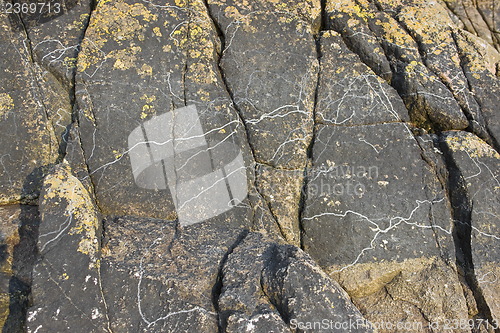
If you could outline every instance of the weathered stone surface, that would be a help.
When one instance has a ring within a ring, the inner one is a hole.
[[[372,13],[367,14],[363,7],[371,5],[366,1],[362,2],[363,8],[355,1],[351,0],[345,0],[339,1],[327,0],[325,9],[327,17],[326,28],[334,30],[342,34],[342,36],[347,42],[350,49],[354,49],[361,59],[366,64],[378,75],[386,80],[391,83],[392,73],[389,63],[379,42],[368,26],[367,16],[373,16]]]
[[[441,81],[449,90],[469,120],[469,127],[478,135],[489,141],[485,122],[479,106],[469,88],[467,79],[464,74],[461,67],[457,47],[453,35],[453,23],[446,11],[440,3],[422,1],[418,0],[409,2],[401,1],[394,3],[384,0],[377,0],[376,3],[386,12],[390,13],[396,21],[412,38],[425,66]],[[438,91],[438,96],[444,93],[438,90],[429,90],[433,94]],[[454,127],[453,129],[460,129],[464,128]]]
[[[408,111],[396,91],[359,60],[358,56],[348,49],[338,34],[329,31],[322,34],[319,42],[321,46],[321,72],[318,90],[318,99],[316,111],[316,122],[321,124],[350,126],[394,122],[409,121]]]
[[[314,97],[317,80],[318,64],[312,24],[318,20],[320,12],[319,0],[308,1],[276,3],[237,1],[224,2],[216,1],[209,1],[210,10],[225,38],[225,44],[220,63],[229,90],[239,111],[247,129],[249,142],[257,162],[269,164],[275,167],[289,169],[298,169],[305,166],[308,147],[312,138]]]
[[[100,250],[101,224],[95,205],[84,187],[72,174],[68,165],[64,163],[56,166],[45,179],[41,195],[42,200],[40,204],[41,220],[39,230],[38,247],[40,258],[33,269],[33,285],[32,290],[33,304],[27,315],[27,328],[29,332],[56,332],[68,331],[109,332],[106,304],[102,296],[100,269]]]
[[[277,222],[281,233],[288,243],[296,246],[300,246],[300,218],[299,213],[301,193],[304,178],[302,170],[289,171],[285,170],[278,170],[268,166],[260,164],[256,170],[256,185],[266,202],[269,202],[269,208]]]
[[[77,58],[81,42],[91,14],[91,0],[65,0],[52,3],[52,12],[50,16],[47,8],[42,9],[42,14],[34,15],[30,13],[22,15],[23,21],[27,28],[33,55],[35,61],[57,78],[68,92],[73,86]],[[60,112],[59,116],[64,116]],[[69,113],[71,117],[71,108]]]
[[[250,233],[230,254],[222,270],[222,287],[218,303],[221,326],[228,332],[267,331],[290,332],[286,323],[263,289],[263,279],[262,274],[265,267],[269,264],[271,252],[278,245],[267,240],[258,234]]]
[[[223,43],[220,58],[220,69],[235,106],[244,124],[255,161],[261,164],[256,174],[257,189],[271,210],[276,223],[285,239],[295,245],[300,245],[299,220],[300,192],[303,184],[301,180],[313,134],[313,114],[316,88],[318,77],[318,56],[313,34],[319,32],[321,17],[321,6],[318,0],[271,2],[261,1],[251,2],[238,1],[207,1],[211,16],[220,32]],[[269,191],[277,186],[279,191]]]
[[[440,256],[440,249],[449,258],[454,257],[453,250],[448,244],[451,224],[451,218],[444,192],[434,174],[420,156],[420,151],[416,141],[410,133],[407,125],[398,123],[355,127],[319,126],[317,141],[313,153],[314,159],[311,179],[308,183],[308,197],[305,210],[304,227],[306,237],[304,241],[305,249],[315,257],[323,267],[334,267],[340,269],[357,262],[371,262],[373,256],[378,260],[403,260],[407,258],[418,258],[422,256]],[[441,248],[437,246],[434,233],[444,237]]]
[[[497,48],[500,52],[500,36],[499,32],[500,22],[497,15],[498,5],[494,0],[481,0],[477,1],[463,0],[444,0],[444,2],[451,12],[459,18],[463,24],[466,30],[478,36]]]
[[[364,10],[370,28],[378,38],[389,60],[393,72],[392,85],[396,88],[403,99],[409,111],[412,122],[426,129],[444,129],[448,128],[461,129],[467,127],[467,120],[460,107],[446,87],[437,76],[430,72],[421,58],[418,45],[399,23],[387,13],[375,10],[372,5]]]
[[[433,171],[421,157],[418,143],[404,123],[387,124],[351,127],[337,126],[319,126],[313,153],[313,167],[307,187],[307,197],[303,222],[304,236],[303,241],[304,249],[312,255],[324,269],[342,285],[352,297],[363,299],[364,314],[371,320],[376,321],[377,301],[370,305],[370,296],[379,299],[382,295],[371,296],[383,289],[399,274],[422,277],[411,281],[399,279],[392,298],[407,302],[411,294],[427,288],[426,278],[434,265],[441,274],[440,281],[450,281],[450,290],[442,284],[437,284],[431,296],[411,305],[413,315],[406,315],[403,311],[399,317],[391,307],[400,308],[401,303],[385,303],[381,306],[388,315],[398,319],[418,321],[428,325],[432,318],[442,320],[451,315],[461,318],[467,318],[467,309],[453,263],[455,256],[452,234],[452,222],[449,203],[441,184]],[[447,303],[441,312],[435,303],[436,295],[454,295],[438,301]],[[421,316],[420,311],[427,311],[428,315]]]
[[[407,332],[411,331],[426,332],[444,332],[448,331],[459,332],[471,332],[470,328],[464,325],[452,329],[453,323],[446,328],[447,319],[454,318],[467,321],[468,315],[464,300],[462,289],[456,278],[450,279],[455,273],[454,269],[439,260],[426,263],[421,266],[422,263],[408,262],[409,267],[393,272],[394,276],[385,286],[374,293],[361,298],[353,297],[353,301],[367,318],[373,321],[374,327],[382,327],[377,332]],[[387,323],[396,323],[399,322],[407,326],[391,327]],[[478,322],[474,322],[476,327]],[[385,326],[380,323],[386,323]]]
[[[205,222],[180,230],[177,222],[131,217],[108,219],[105,225],[105,244],[103,248],[102,276],[104,293],[108,307],[112,332],[147,331],[151,330],[172,332],[183,331],[217,332],[217,315],[213,301],[216,297],[216,284],[219,272],[219,266],[224,257],[246,232],[241,229],[216,229],[213,223]]]
[[[81,146],[81,134],[77,123],[73,123],[68,130],[66,150],[66,154],[64,160],[70,165],[73,176],[77,178],[82,184],[85,188],[93,201],[95,201],[94,190],[86,163],[85,162],[85,158],[83,150]]]
[[[37,197],[40,184],[44,174],[48,168],[58,158],[58,145],[55,133],[46,113],[48,108],[42,102],[51,93],[43,87],[40,72],[32,62],[27,38],[24,31],[13,31],[7,16],[3,11],[0,15],[0,51],[1,55],[0,98],[0,131],[1,135],[0,160],[0,204],[4,204],[18,201],[22,199],[31,200]]]
[[[214,60],[215,54],[216,34],[202,2],[184,2],[163,6],[150,2],[119,1],[99,3],[87,30],[78,62],[77,95],[82,144],[100,209],[106,214],[133,215],[175,219],[181,206],[176,199],[182,192],[182,176],[187,179],[205,176],[218,175],[222,167],[231,161],[236,163],[224,178],[240,174],[248,180],[246,184],[240,184],[241,192],[252,185],[252,172],[246,169],[252,162],[243,127],[227,93],[224,88]],[[136,172],[145,167],[131,167],[135,163],[143,163],[149,159],[157,170],[153,186],[140,186]],[[225,202],[225,206],[233,206],[232,213],[243,216],[250,214],[244,203],[246,193],[232,193],[234,198]],[[204,193],[201,189],[191,200],[199,211],[211,210]],[[195,109],[196,117],[183,108],[178,118],[174,111],[187,105]],[[217,179],[205,185],[205,189],[224,185]],[[172,171],[167,164],[175,155],[179,156]],[[185,157],[189,150],[200,149],[189,158]],[[230,145],[232,153],[218,151]],[[180,170],[187,165],[188,171]],[[201,196],[199,206],[196,200]],[[167,117],[177,117],[168,121]]]
[[[1,250],[0,283],[0,308],[1,314],[0,321],[0,325],[2,328],[9,315],[9,304],[10,302],[9,283],[12,277],[12,265],[15,245],[19,242],[19,235],[18,231],[19,225],[19,219],[20,211],[19,206],[7,206],[5,207],[0,207],[0,218],[2,222],[0,231],[1,233],[1,241],[0,246]]]
[[[219,303],[222,326],[229,332],[269,332],[273,330],[281,332],[290,332],[288,328],[301,329],[322,323],[322,327],[314,326],[314,332],[330,332],[334,330],[334,323],[355,322],[353,329],[345,329],[346,332],[372,332],[366,321],[350,301],[348,296],[340,286],[326,275],[309,256],[296,247],[288,245],[279,245],[264,238],[258,233],[250,233],[229,256],[223,270],[222,288]]]
[[[462,236],[461,240],[464,253],[464,264],[473,289],[487,305],[493,319],[500,321],[500,283],[497,279],[500,275],[499,265],[500,261],[500,229],[498,193],[500,187],[498,182],[499,174],[500,155],[487,144],[472,134],[463,132],[448,132],[442,137],[443,144],[450,154],[451,164],[450,175],[451,187],[455,194],[452,202],[458,224],[459,223]]]
[[[480,107],[486,123],[489,134],[492,139],[494,149],[500,149],[500,116],[499,112],[500,98],[499,94],[495,92],[500,90],[500,83],[496,77],[487,69],[487,65],[478,51],[474,48],[474,44],[470,43],[467,38],[468,36],[463,33],[456,33],[455,37],[460,55],[461,64],[475,98]]]
[[[493,319],[499,319],[497,196],[499,138],[500,10],[496,0],[344,0],[340,1],[154,0],[57,0],[35,14],[29,5],[26,12],[6,14],[10,1],[0,0],[0,263],[0,321],[4,332],[78,331],[259,332],[340,331],[328,325],[355,320],[346,330],[390,332],[493,332]],[[477,327],[445,328],[446,321],[455,319]],[[42,220],[39,237],[38,207],[13,204],[41,204]],[[381,323],[408,324],[394,328]],[[44,177],[46,186],[37,202]],[[98,211],[105,214],[104,227]]]
[[[3,331],[10,332],[16,332],[25,329],[24,325],[31,283],[31,275],[33,264],[36,259],[36,240],[38,229],[39,220],[38,207],[25,205],[10,205],[8,206],[0,206],[0,311],[0,327],[3,327]]]
[[[342,323],[342,329],[347,332],[374,332],[369,324],[352,304],[344,290],[328,277],[307,254],[296,248],[288,245],[273,249],[271,256],[271,262],[265,269],[263,273],[263,289],[282,314],[289,319],[291,329],[300,328],[300,323],[307,323],[311,326],[321,320],[324,326],[324,319],[328,320],[329,324],[328,328],[315,326],[312,327],[319,332],[326,332],[338,329],[334,323]],[[308,324],[303,325],[309,330]]]

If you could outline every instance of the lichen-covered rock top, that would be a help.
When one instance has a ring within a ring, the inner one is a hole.
[[[0,272],[0,322],[3,331],[53,332],[74,331],[97,332],[293,332],[297,331],[406,332],[409,324],[421,332],[495,332],[500,316],[499,262],[500,74],[500,7],[497,0],[305,0],[295,1],[257,0],[53,0],[49,3],[23,4],[17,0],[0,1]]]

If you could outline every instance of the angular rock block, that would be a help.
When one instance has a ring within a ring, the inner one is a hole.
[[[132,215],[171,219],[180,218],[182,226],[220,216],[222,221],[234,215],[240,220],[250,219],[251,211],[246,203],[247,189],[252,185],[252,172],[247,169],[253,162],[246,140],[245,131],[224,87],[215,62],[217,35],[203,3],[173,2],[169,5],[128,1],[99,3],[94,13],[82,44],[82,51],[79,55],[76,92],[78,104],[82,145],[100,208],[105,214]]]
[[[69,94],[71,94],[70,90],[74,85],[74,78],[76,67],[76,63],[80,49],[80,44],[89,21],[91,13],[92,2],[89,0],[64,0],[56,2],[52,2],[50,10],[48,2],[43,9],[39,3],[37,13],[27,12],[29,13],[21,13],[22,19],[29,34],[34,60],[41,66],[48,71],[62,84]],[[71,108],[69,114],[71,117]]]
[[[461,239],[464,255],[465,265],[473,286],[488,307],[493,319],[500,321],[500,269],[500,222],[499,215],[500,205],[498,200],[500,188],[499,176],[500,155],[482,140],[470,133],[462,132],[448,132],[442,138],[443,144],[449,152],[453,167],[450,171],[450,175],[453,182],[452,189],[455,194],[453,204],[456,214],[456,218],[463,235]]]
[[[0,65],[1,69],[0,82],[0,193],[0,204],[14,203],[21,200],[32,201],[38,196],[40,186],[44,175],[57,159],[58,155],[58,142],[50,120],[47,116],[48,108],[44,104],[47,95],[55,91],[45,90],[46,83],[40,76],[40,71],[32,63],[29,49],[27,46],[28,40],[24,32],[13,30],[9,20],[6,14],[0,13]],[[64,95],[58,97],[64,100]],[[62,126],[68,125],[62,121]]]
[[[335,30],[342,35],[350,49],[355,51],[364,63],[370,67],[374,72],[388,82],[391,82],[392,74],[389,62],[384,53],[384,51],[376,37],[370,29],[367,23],[367,17],[364,6],[369,6],[368,2],[362,1],[362,7],[356,1],[350,0],[335,1],[327,0],[325,8],[326,16],[326,28]]]
[[[233,229],[211,228],[203,224],[178,230],[178,222],[132,217],[122,217],[106,220],[105,227],[106,233],[103,250],[102,272],[103,288],[113,332],[142,331],[159,331],[178,332],[182,331],[219,332],[218,322],[226,332],[248,331],[253,332],[274,330],[286,333],[295,324],[325,320],[356,323],[354,332],[371,332],[366,321],[353,305],[345,292],[320,269],[308,255],[292,245],[279,245],[257,233]]]
[[[33,303],[27,315],[27,332],[61,332],[66,331],[109,332],[106,304],[102,294],[100,268],[101,262],[100,255],[101,223],[97,209],[83,185],[71,174],[71,170],[66,163],[55,166],[44,181],[40,204],[41,220],[39,230],[38,246],[40,257],[33,269],[32,293]]]
[[[112,332],[128,332],[132,330],[139,332],[159,331],[172,332],[190,331],[203,332],[217,332],[217,314],[213,301],[216,297],[216,285],[219,273],[219,269],[224,257],[246,232],[240,229],[218,229],[206,223],[188,226],[180,231],[178,222],[132,217],[109,218],[104,225],[106,231],[103,249],[102,274],[103,288],[108,306]]]
[[[358,56],[347,48],[340,35],[332,31],[327,31],[322,33],[319,41],[321,49],[321,72],[318,89],[318,98],[316,112],[316,122],[321,124],[345,126],[366,125],[370,124],[409,121],[408,111],[394,88],[379,77],[367,66],[361,62]]]
[[[457,41],[457,45],[461,58],[461,63],[464,73],[467,78],[471,90],[476,100],[480,107],[492,142],[488,142],[498,151],[500,147],[500,118],[498,110],[498,105],[500,105],[500,96],[496,92],[500,90],[500,81],[488,69],[487,63],[482,55],[477,50],[473,43],[471,43],[467,35],[461,31],[453,35]]]
[[[223,269],[223,277],[221,295],[219,299],[222,326],[229,332],[268,332],[273,331],[286,332],[312,329],[316,332],[331,332],[344,324],[344,332],[372,332],[370,325],[354,306],[343,289],[326,275],[308,255],[298,248],[290,245],[279,245],[255,233],[251,233],[238,245],[228,257]]]
[[[318,62],[312,29],[320,14],[320,1],[308,1],[276,3],[235,1],[226,2],[216,1],[209,1],[209,7],[225,37],[225,47],[222,53],[220,66],[229,90],[239,111],[247,129],[249,143],[253,150],[256,161],[282,169],[298,169],[304,167],[307,159],[307,148],[312,138],[314,97],[318,68]]]
[[[404,122],[350,127],[338,126],[318,126],[317,137],[313,150],[313,163],[307,186],[307,195],[302,222],[304,233],[303,243],[305,249],[329,275],[339,281],[370,321],[378,322],[378,311],[388,311],[385,318],[414,320],[428,326],[433,320],[442,320],[451,316],[455,318],[468,318],[465,300],[458,279],[454,264],[455,252],[452,233],[453,229],[450,207],[444,190],[435,173],[422,158],[419,145]],[[427,288],[427,277],[433,269],[441,273],[435,277],[440,281],[450,281],[446,284],[436,283],[431,291],[416,302],[410,301],[411,295]],[[370,303],[370,297],[383,297],[376,292],[384,293],[391,283],[398,285],[389,294],[395,302],[379,307],[376,302]],[[409,317],[403,312],[396,314],[404,304],[413,308]],[[448,295],[444,300],[437,295]],[[441,301],[447,304],[440,309]],[[414,276],[405,281],[404,276]]]

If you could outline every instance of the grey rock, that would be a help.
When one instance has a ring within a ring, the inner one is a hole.
[[[313,152],[313,164],[307,185],[307,198],[302,221],[304,233],[303,242],[305,249],[331,277],[335,278],[354,300],[369,320],[380,323],[379,311],[387,311],[387,317],[405,321],[410,320],[428,325],[435,319],[452,315],[460,318],[468,314],[454,264],[455,252],[452,232],[453,227],[449,204],[442,184],[432,168],[422,158],[418,143],[405,123],[384,124],[352,127],[319,125]],[[444,284],[436,283],[432,293],[421,302],[410,302],[414,308],[409,315],[404,312],[397,314],[402,304],[369,302],[372,297],[379,299],[392,281],[400,274],[414,276],[411,280],[400,279],[391,295],[392,299],[408,300],[411,294],[427,287],[426,276],[430,276],[431,267],[436,267],[436,278],[440,281],[449,281],[450,290]],[[446,305],[440,311],[434,301],[444,294],[449,295],[445,301]],[[420,311],[427,313],[423,318]]]
[[[335,323],[341,324],[350,323],[345,332],[371,332],[369,324],[354,306],[343,289],[326,275],[308,255],[298,248],[290,245],[279,245],[266,239],[257,233],[250,233],[233,251],[228,257],[223,269],[222,289],[219,304],[222,326],[229,332],[284,332],[310,330],[314,325],[314,331],[321,332],[335,331]]]
[[[227,93],[224,89],[214,60],[215,54],[216,34],[203,3],[195,3],[167,6],[129,1],[118,4],[104,2],[97,7],[85,36],[79,57],[76,89],[82,145],[100,209],[106,214],[146,216],[174,220],[187,203],[185,210],[205,212],[207,218],[222,214],[222,207],[212,210],[216,200],[228,210],[244,219],[251,215],[246,203],[246,189],[251,188],[253,174],[249,168],[253,163],[243,127]],[[200,188],[199,192],[183,188],[193,183]],[[230,185],[234,177],[244,184]],[[203,220],[202,213],[196,220]],[[232,187],[230,193],[225,187]]]
[[[483,141],[470,133],[460,132],[448,132],[441,138],[445,149],[449,151],[451,162],[450,177],[451,189],[453,193],[452,202],[455,215],[462,236],[460,240],[464,251],[462,260],[471,286],[475,292],[480,294],[479,300],[486,303],[493,319],[500,320],[500,305],[499,301],[500,285],[497,278],[499,274],[499,241],[498,196],[499,189],[498,184],[500,155]]]
[[[106,304],[102,296],[100,266],[100,250],[101,226],[98,212],[95,205],[84,187],[71,173],[69,166],[60,163],[46,177],[41,194],[42,198],[40,207],[41,221],[39,229],[38,248],[40,256],[33,269],[33,285],[32,289],[33,305],[29,310],[27,316],[27,332],[46,332],[83,330],[87,332],[109,332]]]
[[[350,126],[392,122],[409,121],[408,111],[396,91],[360,61],[359,57],[348,49],[339,35],[332,31],[321,33],[319,41],[321,48],[321,73],[319,82],[318,97],[316,112],[316,122],[321,124]]]
[[[178,222],[142,218],[125,217],[107,220],[104,226],[106,231],[103,252],[102,272],[103,288],[108,306],[112,332],[145,331],[160,331],[177,332],[186,331],[217,332],[217,315],[213,301],[216,296],[216,285],[219,274],[219,266],[223,259],[245,233],[242,229],[216,229],[213,223],[204,222],[180,230]]]
[[[46,90],[44,86],[50,83],[43,84],[39,69],[33,64],[26,34],[22,31],[13,31],[7,16],[2,12],[0,19],[1,70],[0,83],[0,128],[1,136],[0,161],[0,204],[14,203],[19,201],[32,202],[38,196],[43,176],[58,158],[58,144],[55,132],[50,121],[47,116],[48,108],[44,104],[45,97],[55,92]]]
[[[380,44],[368,25],[367,20],[358,3],[352,0],[334,1],[330,0],[326,2],[326,28],[335,30],[342,35],[351,50],[355,50],[364,63],[370,67],[375,73],[390,83],[392,78],[392,73],[389,62],[386,57]]]
[[[311,23],[319,16],[319,1],[288,2],[281,5],[262,2],[247,3],[238,1],[225,2],[213,1],[210,10],[225,38],[225,47],[222,53],[220,65],[228,87],[247,129],[249,143],[252,148],[256,161],[287,170],[305,167],[307,150],[312,137],[314,96],[317,81],[318,63]],[[302,10],[308,15],[305,17],[296,12]]]

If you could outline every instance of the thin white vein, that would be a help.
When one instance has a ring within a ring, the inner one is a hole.
[[[382,228],[371,218],[358,212],[352,210],[348,210],[342,213],[327,212],[308,217],[303,218],[303,220],[311,220],[320,218],[326,216],[333,216],[343,218],[350,214],[355,215],[366,221],[375,228],[370,228],[375,234],[369,244],[371,245],[362,249],[353,262],[343,267],[339,270],[334,272],[340,272],[358,263],[362,256],[368,251],[375,249],[375,243],[378,237],[382,234],[386,234],[394,229],[402,223],[424,229],[431,229],[436,228],[451,236],[452,232],[451,228],[448,230],[438,225],[433,224],[427,225],[423,225],[416,222],[410,222],[416,212],[421,208],[423,204],[427,204],[431,205],[442,202],[446,199],[442,198],[438,200],[415,200],[416,204],[415,208],[410,213],[407,217],[401,216],[396,216],[389,219],[389,226],[386,228]]]
[[[185,313],[189,313],[199,311],[215,316],[216,314],[198,306],[196,306],[190,309],[170,312],[166,315],[158,318],[152,321],[148,320],[143,312],[141,302],[142,302],[141,295],[141,286],[145,270],[143,266],[144,259],[148,255],[152,248],[161,242],[166,235],[163,231],[163,225],[160,231],[162,236],[157,238],[147,247],[146,251],[140,260],[139,267],[139,278],[137,290],[137,297],[138,307],[139,313],[143,321],[150,327],[160,321],[165,320],[172,316]]]
[[[490,271],[489,271],[482,276],[478,278],[477,277],[477,282],[480,283],[487,283],[492,284],[498,281],[498,277],[497,276],[494,272]],[[490,276],[489,280],[486,279]]]
[[[379,154],[379,151],[375,146],[364,139],[363,138],[359,138],[359,141],[363,142],[367,144],[373,148],[377,154],[378,152]]]
[[[7,157],[12,161],[12,158],[10,154],[5,154],[1,157],[0,158],[0,164],[1,164],[3,168],[5,173],[7,176],[10,186],[13,186],[13,182],[9,172],[4,163],[4,158]]]
[[[71,226],[73,217],[73,200],[71,199],[65,212],[68,216],[65,221],[61,224],[60,224],[58,229],[39,236],[39,239],[42,239],[43,237],[50,236],[54,234],[58,234],[54,237],[53,237],[44,243],[44,244],[40,250],[40,252],[43,252],[46,247],[51,243],[55,241],[60,238],[63,233]],[[68,198],[73,198],[74,196],[74,192],[77,185],[76,185],[72,188],[70,197]]]
[[[232,171],[231,173],[227,174],[226,178],[222,178],[219,179],[210,186],[206,188],[196,195],[188,200],[187,200],[178,208],[177,209],[178,211],[182,210],[185,205],[192,201],[196,199],[204,193],[208,191],[214,187],[219,183],[221,182],[225,182],[227,177],[228,178],[233,174],[237,172],[240,172],[240,170],[246,170],[246,168],[247,167],[243,166]]]

